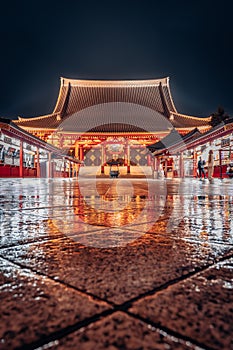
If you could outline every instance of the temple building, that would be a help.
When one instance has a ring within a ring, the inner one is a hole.
[[[151,159],[147,146],[156,143],[168,135],[173,128],[182,136],[189,133],[197,127],[200,133],[206,133],[211,127],[210,123],[211,117],[203,118],[185,115],[178,112],[174,103],[169,84],[169,77],[160,79],[148,80],[121,80],[117,81],[89,80],[80,80],[61,78],[60,89],[55,108],[51,114],[29,118],[19,117],[15,124],[19,127],[60,149],[65,150],[68,155],[72,156],[88,165],[102,166],[100,171],[104,172],[104,167],[110,159],[114,159],[127,168],[129,174],[131,165],[150,165]]]

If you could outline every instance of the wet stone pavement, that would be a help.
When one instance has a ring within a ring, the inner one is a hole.
[[[0,349],[82,349],[86,350],[111,349],[150,350],[157,349],[233,349],[233,180],[225,180],[172,179],[163,180],[141,179],[83,179],[0,179],[0,297]]]

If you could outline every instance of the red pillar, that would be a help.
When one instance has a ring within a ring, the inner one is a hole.
[[[154,170],[157,171],[159,170],[159,165],[160,163],[158,157],[154,157],[154,162],[155,166],[154,164]]]
[[[195,149],[193,151],[193,177],[197,177],[197,153]]]
[[[124,166],[127,166],[127,145],[125,142],[125,144],[124,147],[125,145],[124,150]]]
[[[167,157],[166,156],[165,161],[164,174],[166,178],[167,176],[167,167],[168,169],[167,162]]]
[[[101,146],[101,173],[104,174],[104,169],[105,159],[104,155],[105,157],[105,148],[103,144]]]
[[[130,173],[130,144],[127,144],[127,173]]]
[[[52,176],[51,160],[51,152],[49,152],[48,155],[48,178],[51,178]]]
[[[66,177],[66,161],[64,157],[63,160],[64,164],[63,177]]]
[[[79,158],[79,144],[77,140],[75,143],[75,158]]]
[[[20,140],[20,158],[19,173],[19,177],[23,177],[23,142],[24,141]]]
[[[39,149],[37,146],[37,152],[36,150],[37,158],[37,167],[36,165],[37,173],[37,178],[40,178],[40,158]]]
[[[222,179],[223,178],[222,173],[222,159],[221,154],[222,156],[221,151],[220,149],[219,151],[219,160],[220,174],[220,178]]]
[[[79,150],[80,156],[79,157],[80,161],[83,161],[84,157],[83,146],[80,146]]]
[[[72,177],[71,170],[71,161],[69,161],[68,164],[69,164],[68,175],[69,178]]]
[[[180,155],[180,177],[183,178],[184,176],[184,163],[183,156],[183,152],[181,152]]]
[[[150,166],[151,164],[151,156],[149,153],[147,156],[147,166]]]
[[[154,155],[152,158],[152,164],[153,178],[157,178],[157,159]]]

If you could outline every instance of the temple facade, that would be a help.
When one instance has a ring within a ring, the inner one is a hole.
[[[163,139],[174,129],[181,135],[189,134],[194,128],[198,128],[199,132],[204,133],[210,129],[210,117],[203,118],[182,114],[177,111],[172,96],[169,84],[169,77],[160,79],[146,80],[111,81],[95,80],[80,80],[61,78],[60,89],[55,108],[51,114],[29,118],[19,117],[15,123],[21,128],[43,140],[64,151],[69,155],[88,165],[102,166],[100,171],[104,172],[104,167],[111,159],[118,160],[121,165],[126,167],[129,174],[131,165],[151,165],[151,154],[146,146],[153,144]]]

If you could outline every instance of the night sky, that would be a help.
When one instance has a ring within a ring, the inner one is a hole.
[[[229,115],[233,115],[232,83],[233,79],[233,18],[230,6],[232,1],[221,1],[217,2],[206,0],[184,1],[176,0],[158,1],[136,0],[100,1],[76,0],[56,1],[33,0],[29,1],[8,1],[1,7],[0,18],[1,50],[0,58],[1,76],[0,116],[14,119],[18,116],[29,117],[52,113],[58,95],[61,77],[80,79],[150,79],[170,76],[170,85],[175,104],[180,113],[198,116],[208,116],[221,105]]]

